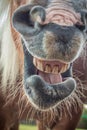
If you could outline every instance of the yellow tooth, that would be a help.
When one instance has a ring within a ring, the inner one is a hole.
[[[34,57],[33,62],[37,69],[42,70],[40,71],[44,71],[43,64],[43,63],[35,58]]]
[[[65,64],[63,65],[62,66],[62,67],[60,71],[60,73],[64,73],[68,68],[68,66],[69,65]]]
[[[51,73],[52,69],[51,71],[51,66],[50,65],[46,65],[45,68],[45,72],[50,73]]]
[[[65,65],[62,65],[60,72],[61,73],[63,73],[65,69]]]
[[[59,73],[59,69],[58,66],[54,66],[52,72],[54,74],[58,74]]]
[[[63,69],[64,73],[67,69],[67,65],[64,65],[64,71]]]
[[[64,73],[68,68],[68,64],[65,64],[64,67]]]
[[[66,64],[66,70],[70,67],[68,66],[70,65]]]
[[[41,61],[38,61],[37,64],[37,66],[36,66],[39,70],[44,71],[43,64]]]
[[[36,67],[37,66],[37,62],[36,58],[33,58],[33,63]]]

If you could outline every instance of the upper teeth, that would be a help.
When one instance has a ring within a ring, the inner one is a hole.
[[[52,72],[52,73],[57,74],[59,73],[59,67],[57,65],[53,67]]]
[[[46,65],[44,68],[44,70],[42,69],[44,71],[50,73],[52,72],[51,66],[50,65]]]
[[[47,73],[58,74],[59,73],[63,73],[68,69],[69,65],[68,64],[59,62],[59,61],[55,63],[53,62],[51,65],[51,61],[48,61],[40,60],[36,58],[35,59],[34,57],[33,62],[37,69],[43,71]],[[54,64],[53,65],[53,63],[54,63]]]

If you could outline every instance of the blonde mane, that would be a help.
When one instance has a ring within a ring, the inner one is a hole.
[[[16,79],[19,74],[19,67],[20,69],[19,64],[21,63],[19,63],[20,61],[18,55],[17,49],[16,49],[14,41],[12,35],[11,31],[10,16],[10,5],[12,1],[10,0],[0,0],[0,21],[1,19],[0,26],[0,53],[1,51],[0,58],[0,65],[1,77],[0,81],[1,79],[1,86],[4,86],[2,87],[1,88],[4,93],[6,90],[7,84],[9,80],[9,86],[12,86],[12,83],[13,85]]]

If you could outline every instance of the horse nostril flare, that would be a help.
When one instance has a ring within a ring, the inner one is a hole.
[[[34,6],[31,10],[29,15],[30,15],[32,20],[33,20],[34,23],[35,21],[34,26],[37,30],[39,28],[43,25],[43,21],[44,22],[46,18],[46,14],[45,9],[41,6]]]

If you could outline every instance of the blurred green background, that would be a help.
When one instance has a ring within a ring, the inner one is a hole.
[[[78,125],[78,128],[75,130],[87,130],[87,106],[84,106],[84,110],[80,121]],[[20,124],[19,130],[37,130],[37,127],[36,127],[34,122],[28,123],[25,121],[23,122],[21,123],[23,124]]]
[[[37,130],[37,127],[33,126],[21,125],[20,126],[20,130]],[[75,129],[78,130],[87,130],[87,129]]]

